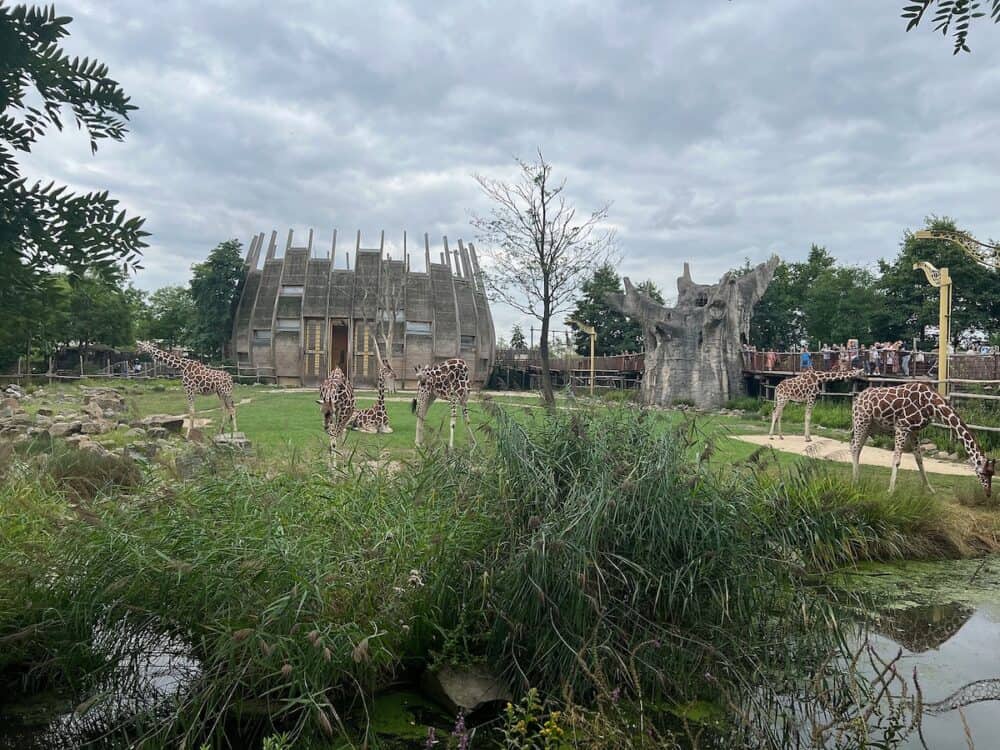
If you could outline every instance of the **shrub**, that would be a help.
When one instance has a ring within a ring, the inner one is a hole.
[[[724,407],[731,410],[740,410],[752,413],[760,412],[763,407],[767,402],[759,398],[747,396],[743,396],[738,398],[727,401]]]
[[[119,454],[98,453],[90,450],[82,450],[54,444],[54,449],[45,462],[44,468],[55,484],[74,500],[90,500],[99,494],[115,491],[128,493],[138,487],[143,479],[142,471],[137,463],[130,458]]]

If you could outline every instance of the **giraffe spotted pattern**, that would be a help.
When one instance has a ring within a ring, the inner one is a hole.
[[[463,359],[453,358],[432,366],[416,367],[418,386],[418,394],[411,404],[411,410],[417,415],[416,436],[415,442],[418,447],[422,444],[423,428],[429,406],[437,398],[447,400],[451,407],[449,447],[453,449],[457,412],[457,406],[461,407],[464,422],[474,445],[476,444],[475,436],[469,425],[467,401],[471,390],[471,380],[468,366]]]
[[[139,341],[136,346],[138,351],[179,370],[181,374],[181,380],[188,403],[189,422],[187,436],[189,436],[194,426],[194,404],[195,396],[216,393],[221,401],[231,427],[231,433],[235,433],[237,428],[235,403],[232,396],[234,385],[232,377],[228,372],[208,367],[199,362],[160,349],[145,341]],[[223,431],[226,419],[220,421],[219,431]]]
[[[377,383],[377,398],[374,405],[365,409],[355,411],[347,426],[368,433],[393,433],[385,405],[385,392],[388,387],[389,391],[394,391],[396,376],[394,371],[389,363],[383,360],[379,369]]]
[[[320,390],[321,397],[317,402],[321,407],[324,423],[324,429],[329,437],[331,460],[335,465],[341,444],[346,434],[347,427],[355,413],[355,400],[353,388],[341,369],[336,367],[321,385]]]
[[[870,433],[874,431],[890,432],[894,434],[894,452],[889,492],[894,490],[902,451],[907,448],[912,451],[924,484],[932,491],[924,469],[918,437],[921,430],[933,421],[944,424],[963,445],[970,464],[980,481],[988,497],[991,493],[991,482],[995,466],[994,459],[988,458],[977,443],[974,436],[958,415],[938,392],[925,383],[913,383],[898,386],[866,389],[855,398],[852,413],[852,437],[851,444],[853,479],[857,481],[860,471],[860,454]]]
[[[775,391],[775,402],[769,435],[772,440],[776,423],[779,439],[783,439],[781,427],[781,417],[786,404],[790,401],[805,404],[805,419],[804,434],[806,443],[811,441],[810,430],[812,412],[823,383],[856,378],[864,374],[863,369],[841,370],[826,372],[809,371],[797,376],[781,381]]]

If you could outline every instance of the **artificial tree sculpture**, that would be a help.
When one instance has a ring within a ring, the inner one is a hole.
[[[697,284],[692,281],[688,264],[684,263],[684,273],[677,281],[678,293],[676,306],[668,307],[657,303],[635,288],[628,278],[624,278],[625,294],[608,294],[608,304],[642,323],[645,336],[645,368],[642,385],[643,402],[647,404],[665,405],[681,402],[690,402],[701,408],[716,408],[742,391],[742,345],[747,340],[753,308],[764,294],[780,261],[776,255],[742,275],[732,272],[727,273],[714,285]]]

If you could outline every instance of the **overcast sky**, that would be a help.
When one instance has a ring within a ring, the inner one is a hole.
[[[334,226],[339,229],[338,251],[352,250],[357,229],[370,247],[384,227],[388,243],[430,232],[436,258],[441,237],[474,239],[468,216],[487,207],[471,175],[511,176],[514,155],[529,156],[540,146],[581,210],[611,201],[625,276],[654,279],[671,297],[684,260],[690,260],[696,281],[709,282],[745,258],[801,260],[812,243],[823,244],[841,261],[865,265],[895,253],[904,230],[918,228],[927,214],[949,215],[982,239],[1000,236],[1000,150],[1000,28],[981,20],[971,28],[972,53],[953,57],[951,41],[924,28],[905,34],[900,0],[762,0],[646,2],[329,2],[60,2],[56,11],[73,17],[67,51],[102,59],[138,106],[126,142],[107,144],[92,158],[84,136],[74,130],[45,139],[24,164],[26,173],[90,189],[109,189],[131,213],[145,216],[152,236],[136,284],[145,289],[188,282],[190,266],[225,238],[247,241],[258,231],[316,228],[315,250],[327,252]],[[517,313],[495,306],[498,336],[507,336]]]

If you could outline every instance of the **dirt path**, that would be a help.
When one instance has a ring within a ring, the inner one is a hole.
[[[803,436],[787,436],[782,440],[776,439],[770,440],[767,435],[732,435],[733,438],[757,445],[772,445],[775,449],[813,458],[849,463],[851,459],[849,444],[829,438],[814,436],[811,443],[806,443]],[[972,476],[973,472],[966,463],[946,461],[924,457],[924,468],[929,473]],[[892,451],[867,445],[863,450],[861,456],[861,464],[891,467]],[[900,469],[916,471],[917,468],[912,454],[903,452]]]

